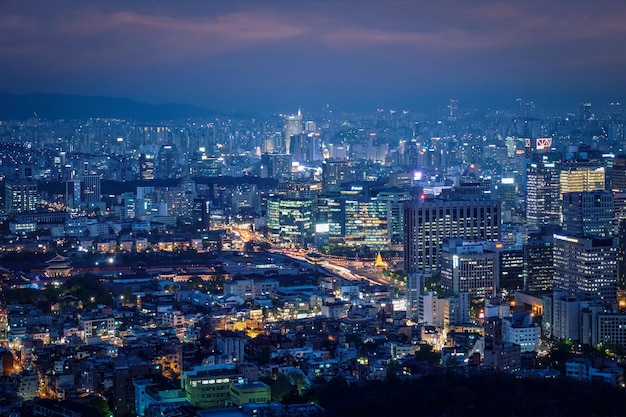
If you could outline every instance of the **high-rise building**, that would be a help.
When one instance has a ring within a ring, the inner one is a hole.
[[[496,185],[498,199],[501,201],[501,209],[502,217],[504,222],[510,222],[515,211],[517,187],[515,183],[515,178],[511,177],[507,178],[502,178],[501,182]]]
[[[485,246],[491,251],[495,252],[498,265],[497,272],[499,274],[497,278],[498,285],[498,289],[505,289],[513,293],[524,288],[524,252],[522,246],[495,244],[491,243]]]
[[[554,278],[553,283],[554,287],[562,289],[570,296],[599,301],[605,304],[615,303],[617,299],[617,239],[607,238],[573,237],[555,234],[553,258],[554,266]]]
[[[341,160],[325,160],[322,165],[322,181],[324,190],[328,191],[331,186],[338,185],[344,182],[352,181],[357,179],[351,170],[352,162]]]
[[[80,178],[81,182],[81,201],[87,203],[87,204],[97,202],[101,200],[101,177],[98,175],[85,175]]]
[[[316,238],[320,244],[338,245],[347,247],[366,246],[373,250],[389,249],[390,245],[388,234],[388,212],[387,202],[379,198],[336,196],[323,194],[318,197],[317,202],[318,215],[316,225]],[[323,235],[327,236],[324,242],[320,241]]]
[[[540,291],[545,291],[551,289],[554,272],[553,255],[553,247],[554,243],[553,234],[546,231],[528,234],[528,238],[524,246],[524,289],[535,292]]]
[[[612,237],[614,226],[614,200],[613,195],[610,191],[600,190],[599,191],[577,192],[564,193],[562,201],[562,211],[563,217],[562,221],[563,233],[567,235],[576,236],[603,237]]]
[[[303,245],[306,239],[312,237],[313,231],[313,200],[309,199],[293,198],[289,198],[274,196],[267,199],[267,224],[270,237],[275,241],[282,244],[294,246],[299,246]]]
[[[388,227],[387,220],[387,202],[376,198],[347,198],[343,199],[344,219],[345,219],[343,232],[344,242],[345,246],[365,246],[373,250],[389,249]]]
[[[465,240],[497,241],[499,237],[500,217],[500,201],[488,199],[434,198],[423,197],[404,203],[405,239],[404,243],[405,251],[405,273],[410,274],[419,272],[429,274],[440,270],[440,255],[441,247],[445,238],[461,238]]]
[[[406,201],[410,201],[411,197],[409,192],[398,188],[392,188],[379,192],[377,198],[381,201],[385,201],[387,205],[387,236],[390,242],[392,249],[402,250],[404,246],[404,216],[403,203]]]
[[[526,202],[526,220],[529,230],[538,230],[542,225],[560,224],[560,198],[559,171],[556,166],[555,162],[550,160],[544,156],[544,158],[530,164],[527,169]]]
[[[572,192],[592,191],[605,189],[605,168],[602,162],[595,160],[574,160],[572,161],[565,161],[558,164],[559,168],[559,176],[560,190],[561,194]]]
[[[5,209],[8,214],[31,212],[36,210],[38,195],[38,189],[37,184],[34,180],[5,180]]]
[[[261,177],[266,178],[275,178],[279,180],[285,180],[290,178],[292,161],[291,155],[287,154],[277,154],[263,154],[261,158],[262,165],[261,168]]]
[[[626,155],[619,155],[613,158],[612,165],[612,178],[611,189],[614,191],[626,191]]]
[[[422,296],[425,290],[425,276],[420,273],[412,273],[407,275],[406,296],[407,314],[407,318],[412,319],[417,315],[418,317],[419,307],[422,302]]]
[[[156,167],[155,176],[157,178],[178,178],[179,176],[177,160],[177,151],[175,146],[167,144],[162,146],[158,153],[158,162]]]
[[[485,242],[471,242],[460,239],[446,239],[443,244],[441,254],[441,284],[443,288],[456,294],[467,292],[472,297],[491,297],[496,295],[496,291],[499,285],[497,280],[499,276],[497,256],[495,252],[485,250]]]
[[[285,123],[284,126],[284,142],[285,144],[284,151],[289,154],[293,153],[291,147],[292,142],[292,138],[299,136],[303,133],[302,114],[300,108],[297,114],[293,115],[286,115],[284,118]]]
[[[618,240],[618,279],[621,284],[626,283],[626,192],[616,192],[614,195],[614,235]]]
[[[150,153],[142,153],[139,158],[139,175],[141,180],[151,180],[155,179],[155,155]]]

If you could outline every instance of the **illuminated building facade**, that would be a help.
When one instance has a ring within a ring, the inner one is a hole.
[[[299,109],[297,114],[293,115],[288,115],[284,117],[284,151],[289,154],[293,153],[291,147],[292,141],[295,142],[298,137],[303,134],[303,127],[301,110]]]
[[[524,270],[523,274],[524,278],[524,289],[531,291],[545,291],[551,289],[554,271],[553,256],[553,234],[533,233],[528,236],[527,242],[524,245]]]
[[[485,250],[485,242],[471,242],[458,239],[450,239],[443,242],[441,257],[441,284],[443,288],[456,294],[468,292],[471,297],[488,297],[495,296],[498,285],[497,281],[499,274],[497,256],[495,252]]]
[[[11,214],[16,213],[21,213],[32,212],[36,210],[38,189],[36,181],[24,180],[7,180],[5,183],[5,208],[6,212]]]
[[[559,164],[559,181],[561,194],[572,192],[592,191],[605,189],[605,168],[595,161],[569,161]]]
[[[547,159],[542,159],[530,164],[527,169],[526,206],[526,220],[529,230],[537,230],[543,225],[560,224],[560,197],[559,172],[554,162]]]
[[[613,195],[610,191],[600,190],[598,191],[563,193],[562,206],[563,221],[562,219],[563,233],[573,236],[613,237],[614,203]]]
[[[359,197],[355,198],[342,196],[320,195],[317,202],[318,216],[316,226],[316,233],[322,233],[326,235],[328,244],[334,246],[349,247],[366,246],[373,250],[389,249],[390,245],[388,234],[388,208],[387,201],[376,198]]]
[[[497,200],[485,199],[428,199],[424,198],[404,203],[405,235],[405,270],[406,274],[419,273],[434,273],[440,269],[440,255],[441,247],[445,238],[460,238],[466,240],[495,241],[499,240],[500,216],[500,204]]]
[[[358,180],[356,168],[352,162],[341,160],[334,160],[326,159],[322,165],[322,184],[324,191],[328,191],[333,186],[338,185],[344,182]]]
[[[617,299],[617,239],[607,238],[573,237],[554,234],[553,258],[554,266],[554,287],[562,289],[570,296],[595,300],[605,303],[615,303]]]
[[[156,155],[149,153],[142,153],[139,158],[139,174],[141,180],[151,180],[155,179],[155,163]]]
[[[81,177],[81,194],[82,196],[81,200],[86,203],[90,203],[97,202],[101,200],[101,179],[100,175],[86,175]]]
[[[401,250],[403,249],[404,241],[404,216],[403,203],[411,200],[410,192],[395,188],[390,189],[379,192],[377,198],[382,201],[385,201],[387,205],[387,235],[392,249]]]
[[[269,197],[267,203],[267,225],[270,238],[277,243],[295,246],[303,245],[306,239],[312,237],[313,229],[313,200],[307,199],[276,197]]]
[[[613,158],[612,169],[612,174],[611,189],[614,191],[626,191],[626,155],[620,155]]]
[[[389,249],[389,243],[387,225],[387,202],[374,198],[361,198],[357,199],[347,198],[343,200],[344,216],[345,219],[343,235],[345,246],[366,246],[372,249]]]

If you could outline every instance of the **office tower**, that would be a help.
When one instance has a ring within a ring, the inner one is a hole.
[[[139,156],[139,176],[141,180],[151,180],[155,179],[155,154],[145,153]]]
[[[352,168],[352,162],[341,160],[325,160],[322,165],[322,185],[324,191],[328,191],[332,186],[357,179]]]
[[[570,296],[599,301],[605,304],[611,304],[617,301],[617,239],[609,238],[574,237],[555,234],[553,258],[554,266],[554,278],[553,283],[554,287],[562,289]]]
[[[612,168],[612,178],[611,189],[614,191],[626,191],[626,155],[618,155],[613,159]]]
[[[132,192],[127,192],[122,195],[124,207],[121,213],[121,219],[132,219],[136,218],[137,214],[137,208],[135,194]]]
[[[602,162],[594,160],[586,161],[575,160],[573,161],[565,161],[558,164],[560,189],[561,194],[572,192],[592,191],[605,189],[605,168]]]
[[[273,241],[288,246],[303,246],[306,240],[312,237],[313,229],[313,199],[288,198],[275,196],[267,199],[267,223],[269,235]]]
[[[176,148],[172,145],[163,145],[158,153],[158,161],[155,168],[155,178],[163,179],[168,178],[179,178],[177,159],[177,153]]]
[[[551,289],[554,272],[553,255],[553,234],[545,230],[538,232],[529,234],[527,241],[524,245],[524,289],[531,291],[545,291]]]
[[[515,178],[510,177],[508,178],[502,178],[499,184],[496,185],[497,196],[501,203],[501,210],[503,222],[512,222],[512,216],[515,211],[516,198],[517,186],[515,183]]]
[[[388,229],[387,218],[387,202],[376,198],[347,198],[343,199],[344,220],[345,218],[343,236],[345,246],[352,247],[367,247],[373,250],[389,249]]]
[[[406,294],[407,304],[407,318],[412,319],[419,315],[419,307],[422,301],[422,295],[424,294],[425,286],[425,276],[420,273],[407,274]]]
[[[456,294],[467,292],[472,297],[495,297],[498,284],[497,280],[499,275],[497,256],[495,252],[485,250],[485,242],[472,242],[459,239],[446,239],[443,244],[441,254],[441,284],[443,288]]]
[[[580,304],[580,300],[568,294],[564,290],[555,288],[552,294],[543,296],[544,305],[543,324],[545,334],[557,339],[569,339],[577,341],[580,339],[581,319]]]
[[[85,175],[80,178],[81,186],[81,201],[87,204],[97,202],[101,200],[101,177],[98,175]]]
[[[317,234],[324,235],[330,245],[336,245],[344,247],[350,247],[365,246],[373,250],[389,249],[390,245],[388,234],[388,211],[387,202],[379,198],[334,196],[321,194],[318,198],[317,203],[318,215],[316,223],[316,239],[322,238]]]
[[[261,158],[262,165],[261,170],[262,171],[261,176],[265,178],[275,178],[281,181],[290,179],[291,175],[292,157],[288,154],[263,154]]]
[[[210,230],[210,222],[211,208],[210,201],[205,198],[193,198],[193,215],[194,223],[200,228],[205,231]]]
[[[302,116],[300,108],[296,115],[286,115],[284,118],[284,141],[285,145],[284,149],[285,153],[291,154],[292,152],[291,146],[293,138],[302,134],[303,133],[302,120]]]
[[[450,99],[450,103],[448,107],[449,109],[449,116],[451,119],[456,117],[457,116],[458,108],[458,100],[454,99]]]
[[[526,204],[526,221],[529,230],[537,230],[543,225],[560,224],[560,198],[559,171],[556,166],[555,162],[545,157],[530,164],[527,169]]]
[[[626,283],[626,192],[618,192],[614,194],[614,235],[618,240],[618,279],[620,284]]]
[[[280,195],[282,195],[293,198],[299,198],[316,199],[320,195],[322,188],[321,182],[312,182],[290,181],[286,181],[278,184],[278,191]]]
[[[342,202],[344,198],[333,195],[322,194],[317,197],[317,208],[316,235],[316,244],[340,244],[343,240],[343,226],[345,223],[343,206]]]
[[[404,203],[405,235],[405,273],[410,274],[418,272],[429,274],[434,273],[440,269],[440,251],[444,238],[461,238],[467,240],[497,241],[499,236],[500,218],[500,204],[498,200],[482,199],[463,199],[452,197],[450,198],[423,198]]]
[[[81,206],[82,202],[81,180],[78,178],[73,178],[65,181],[66,188],[65,195],[66,203],[69,207],[74,208]]]
[[[304,134],[303,133],[291,136],[290,145],[290,153],[294,161],[303,162],[319,161],[321,159],[320,136],[321,136],[319,132]]]
[[[507,289],[511,294],[524,288],[524,251],[522,246],[504,246],[501,244],[490,244],[485,246],[490,250],[495,252],[498,265],[497,271],[499,275],[497,276],[498,289]]]
[[[31,212],[36,210],[38,197],[38,189],[37,184],[35,181],[24,179],[19,179],[15,180],[5,180],[5,209],[8,214]]]
[[[397,188],[392,188],[379,192],[377,198],[381,201],[387,202],[387,236],[393,250],[403,250],[404,244],[404,216],[403,203],[411,199],[410,192]]]
[[[613,194],[609,191],[603,191],[575,192],[563,193],[562,208],[563,218],[562,222],[563,234],[574,236],[605,237],[613,237],[614,224],[614,203]]]

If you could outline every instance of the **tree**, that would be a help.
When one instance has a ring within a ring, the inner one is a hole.
[[[205,284],[207,291],[211,294],[218,294],[222,293],[225,280],[225,278],[223,274],[217,273],[219,274],[214,275],[211,280],[206,281]]]
[[[270,386],[271,390],[271,397],[273,401],[280,401],[286,396],[290,393],[293,388],[291,384],[290,379],[282,373],[279,373],[272,376],[274,377],[263,377],[259,378],[260,381],[265,383]]]
[[[259,351],[258,361],[259,365],[266,365],[270,363],[272,350],[271,350],[270,346],[262,346],[260,350]]]
[[[300,371],[294,371],[289,374],[289,375],[291,383],[296,387],[299,396],[303,395],[302,394],[302,389],[308,386],[309,384],[308,380],[307,379],[304,374]]]
[[[113,414],[110,409],[108,402],[104,399],[100,398],[95,398],[89,402],[89,406],[97,410],[101,417],[111,417]]]
[[[192,289],[196,290],[200,290],[204,288],[205,284],[204,280],[198,275],[194,275],[189,278],[187,282],[189,283]]]
[[[422,344],[419,349],[415,354],[415,359],[420,362],[426,362],[432,364],[439,364],[441,357],[439,353],[433,351],[433,346],[429,344]]]

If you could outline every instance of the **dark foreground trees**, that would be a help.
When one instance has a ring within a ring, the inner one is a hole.
[[[362,384],[348,384],[340,377],[320,387],[313,393],[320,405],[327,409],[327,416],[433,416],[437,415],[454,416],[542,416],[623,415],[626,402],[626,390],[601,384],[592,384],[563,379],[518,379],[509,375],[497,374],[478,375],[466,377],[453,374],[443,374],[414,380],[383,382],[374,381]]]

